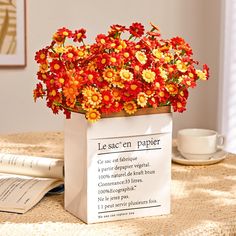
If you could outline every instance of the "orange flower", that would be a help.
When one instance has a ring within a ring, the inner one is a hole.
[[[178,92],[178,88],[175,84],[171,83],[166,85],[166,90],[172,95],[176,95]]]
[[[103,73],[103,77],[106,81],[111,82],[115,79],[116,75],[116,73],[114,69],[108,68],[106,69],[105,69]]]
[[[78,92],[77,86],[73,84],[69,85],[68,83],[63,89],[63,93],[67,100],[68,99],[74,100],[79,93]]]
[[[87,97],[87,99],[88,103],[92,105],[94,107],[98,107],[102,100],[102,96],[99,92],[95,91],[92,91],[90,95],[90,96]]]
[[[86,118],[87,118],[89,122],[93,123],[97,121],[101,118],[101,114],[96,109],[92,109],[87,112],[86,113]]]
[[[127,113],[130,115],[135,113],[137,110],[137,106],[134,101],[128,101],[130,102],[125,102],[124,105],[124,109],[126,112]]]

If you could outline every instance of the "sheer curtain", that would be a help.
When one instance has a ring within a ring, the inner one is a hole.
[[[219,130],[225,135],[226,139],[226,150],[230,152],[236,153],[236,0],[223,0],[222,3],[223,18],[222,31],[222,49],[221,64],[222,68],[219,90],[220,97],[219,95]]]

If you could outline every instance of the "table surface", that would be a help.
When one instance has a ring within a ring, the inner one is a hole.
[[[137,236],[164,235],[236,235],[236,155],[228,154],[226,159],[217,164],[206,166],[184,166],[176,164],[172,164],[171,202],[171,215],[149,217],[87,225],[63,209],[63,195],[46,196],[32,209],[24,214],[19,214],[0,212],[0,235],[25,235],[58,235],[88,236],[119,235],[133,235]],[[63,134],[59,132],[48,133],[25,133],[0,136],[0,151],[10,153],[34,155],[44,156],[63,157]]]

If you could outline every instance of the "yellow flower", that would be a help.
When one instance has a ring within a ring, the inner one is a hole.
[[[164,57],[165,64],[166,63],[170,63],[171,61],[172,59],[173,61],[173,55],[171,54],[166,54]]]
[[[78,50],[77,52],[78,58],[84,58],[86,55],[87,54],[85,50]]]
[[[99,92],[95,91],[93,91],[87,98],[88,103],[92,105],[93,107],[97,107],[101,102],[102,100],[102,96]]]
[[[119,73],[121,78],[126,81],[131,81],[133,79],[133,75],[129,70],[123,69],[122,70],[121,69]]]
[[[54,47],[54,50],[55,52],[60,54],[61,53],[67,52],[66,51],[66,49],[65,48],[61,46],[56,46],[58,47]]]
[[[106,81],[111,82],[113,81],[116,76],[116,71],[115,73],[114,69],[108,68],[106,69],[105,69],[103,73],[103,77]]]
[[[101,114],[96,109],[93,109],[89,110],[86,114],[86,118],[87,118],[89,122],[93,123],[97,121],[101,118]]]
[[[125,102],[124,105],[124,109],[126,112],[127,113],[130,115],[135,113],[137,110],[137,106],[134,101],[128,101],[130,102]]]
[[[160,75],[164,80],[167,80],[167,78],[168,80],[167,73],[164,68],[159,67]]]
[[[82,90],[82,92],[83,96],[87,99],[88,97],[92,95],[93,92],[96,92],[95,88],[94,88],[90,86],[86,87]]]
[[[162,57],[164,56],[162,52],[157,49],[153,49],[152,52],[154,56],[158,59],[164,58]]]
[[[177,60],[176,63],[177,69],[181,72],[186,72],[187,70],[187,63],[185,62],[180,61],[182,60]]]
[[[141,107],[145,107],[147,104],[147,100],[148,102],[147,96],[144,92],[140,92],[137,97],[137,104],[141,106]]]
[[[142,64],[145,64],[147,60],[147,59],[146,55],[142,52],[141,51],[137,51],[135,54],[136,59]]]
[[[196,73],[198,77],[202,80],[207,80],[206,73],[204,73],[204,72],[200,70],[196,70]]]
[[[154,81],[155,80],[155,76],[156,76],[155,72],[152,71],[148,69],[144,69],[146,70],[143,70],[142,74],[142,78],[148,83],[150,83]]]

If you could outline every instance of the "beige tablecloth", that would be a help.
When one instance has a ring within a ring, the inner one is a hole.
[[[228,155],[226,159],[220,163],[208,166],[183,166],[175,164],[172,165],[172,210],[170,215],[165,216],[141,218],[130,220],[119,221],[87,225],[63,209],[63,196],[47,196],[31,210],[23,215],[17,214],[0,212],[0,236],[8,235],[12,236],[17,235],[31,236],[36,235],[46,235],[101,236],[105,235],[114,236],[120,235],[125,236],[176,235],[236,235],[236,156],[232,155]],[[0,136],[0,151],[5,152],[21,154],[61,157],[63,156],[63,134],[58,132],[56,133],[28,133]]]

